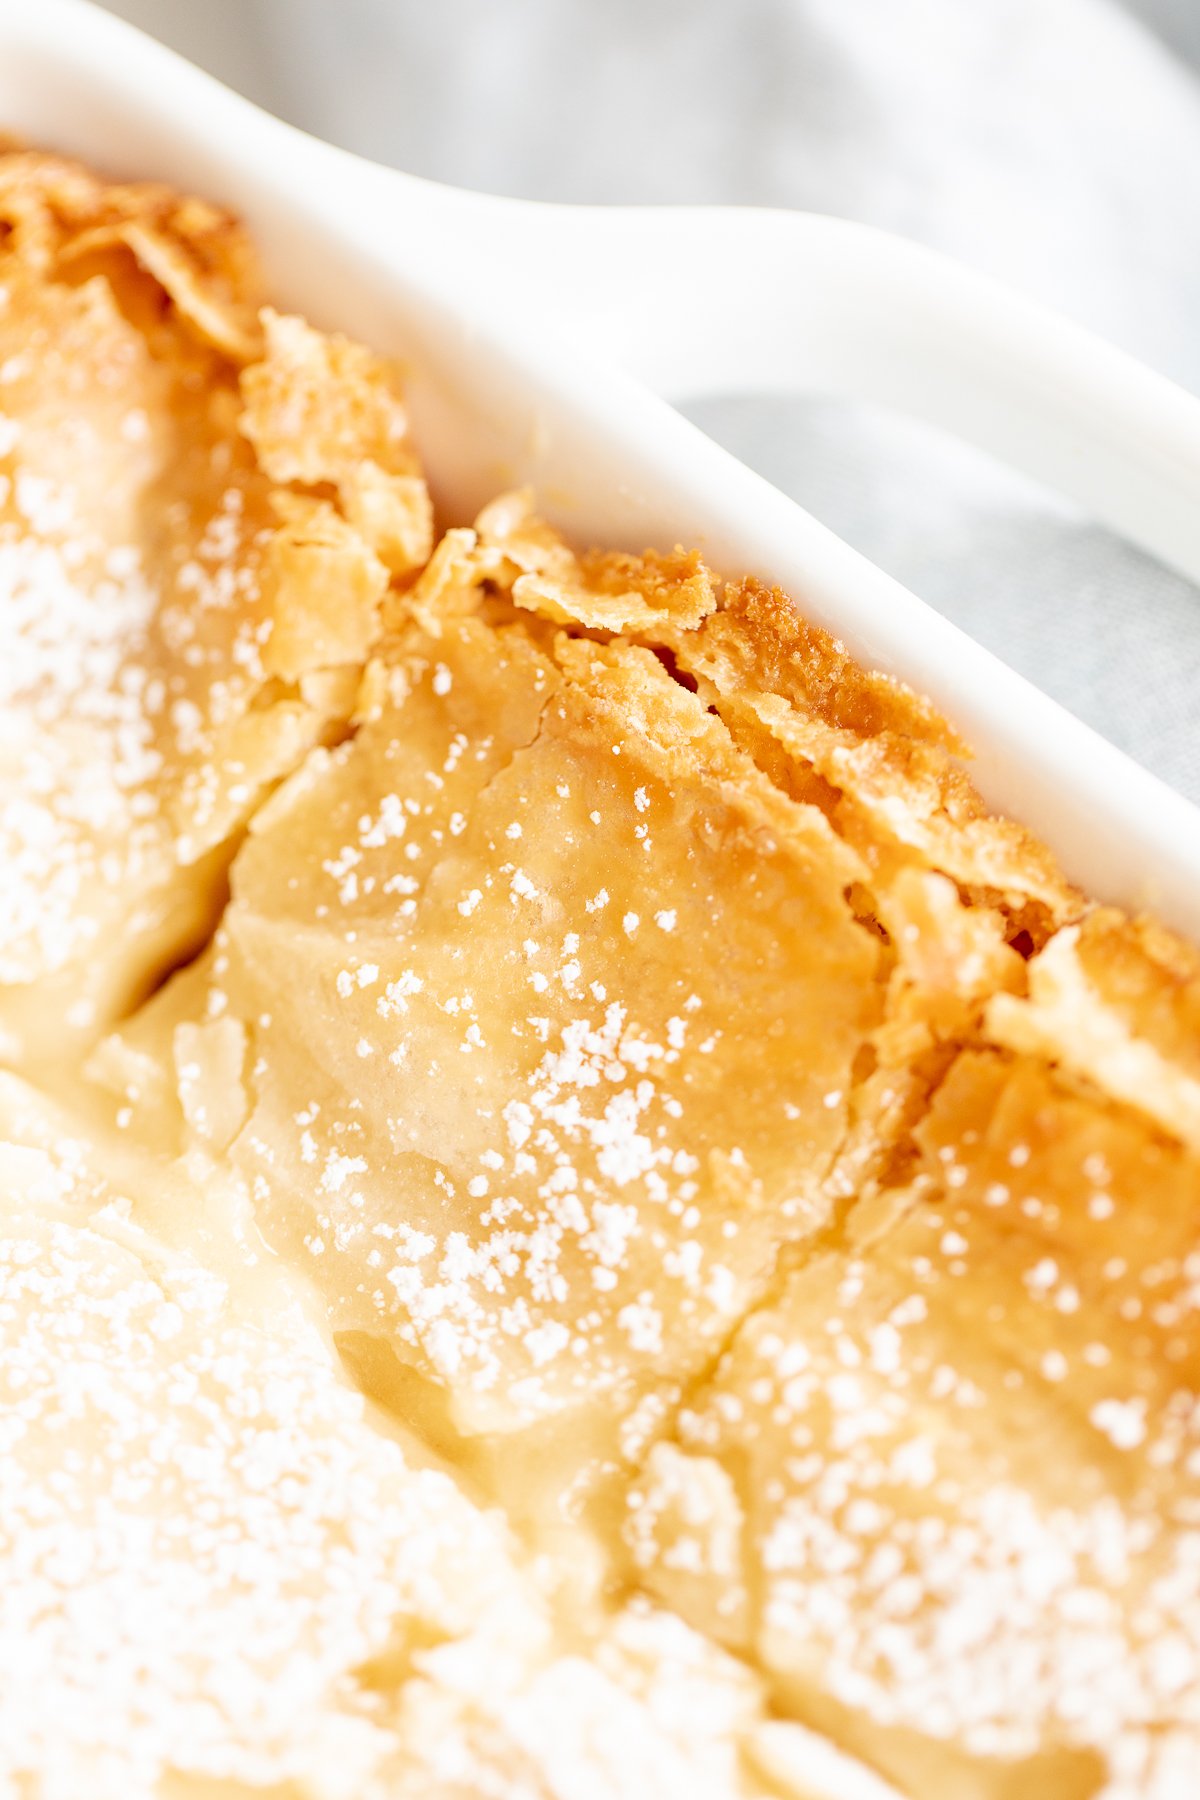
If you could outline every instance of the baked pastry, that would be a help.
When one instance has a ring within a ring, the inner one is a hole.
[[[1019,825],[991,816],[968,782],[955,732],[916,694],[856,664],[777,590],[716,577],[695,553],[576,553],[513,494],[437,540],[392,372],[366,351],[255,306],[235,228],[157,189],[112,189],[67,165],[21,156],[0,163],[19,303],[67,331],[135,340],[155,469],[118,465],[125,500],[93,528],[140,540],[144,613],[122,638],[124,592],[93,583],[76,602],[122,654],[61,687],[30,588],[1,627],[34,644],[22,753],[5,766],[13,831],[72,852],[20,869],[12,918],[44,888],[61,956],[12,928],[0,1002],[18,1075],[0,1082],[8,1310],[0,1313],[0,1365],[24,1390],[0,1617],[1,1698],[21,1727],[15,1793],[202,1793],[575,1800],[624,1795],[1183,1800],[1200,1765],[1200,1561],[1196,1549],[1196,1205],[1200,1198],[1200,957],[1166,931],[1090,904]],[[144,706],[156,753],[127,781],[108,753],[112,693],[142,695],[153,657],[165,683],[192,682],[187,747]],[[111,355],[97,349],[74,387],[53,355],[24,390],[12,445],[43,442],[23,421],[91,407]],[[231,510],[218,602],[178,578]],[[68,983],[83,995],[72,1054],[47,1062]],[[43,528],[24,509],[4,525],[19,561]],[[20,1656],[15,1621],[38,1609],[40,1660]],[[106,797],[95,819],[74,798],[93,764]],[[204,1504],[187,1525],[179,1473],[194,1468]],[[107,1622],[115,1634],[102,1689],[92,1646]],[[112,881],[79,880],[102,837]]]
[[[156,187],[106,185],[72,163],[12,153],[0,160],[3,296],[0,318],[0,558],[5,576],[0,645],[0,1057],[60,1059],[65,1041],[93,1039],[211,934],[230,852],[258,801],[310,746],[340,729],[345,713],[344,665],[365,654],[389,570],[428,556],[431,515],[396,394],[381,365],[361,350],[269,313],[259,324],[253,254],[236,223],[215,208]],[[300,437],[276,430],[274,394],[286,383]]]
[[[254,1251],[237,1190],[206,1168],[203,1193],[8,1076],[0,1076],[0,1378],[3,1394],[0,1536],[0,1792],[56,1796],[311,1794],[357,1800],[524,1795],[532,1800],[648,1790],[682,1800],[770,1794],[754,1771],[755,1737],[767,1727],[754,1676],[681,1622],[642,1602],[599,1616],[591,1603],[574,1607],[574,1637],[555,1631],[551,1610],[564,1584],[534,1579],[529,1558],[497,1513],[481,1510],[408,1432],[374,1414],[345,1378],[306,1289]],[[572,1772],[578,1744],[591,1741],[592,1753]]]
[[[1197,1158],[1137,1117],[1063,1088],[1042,1062],[977,1049],[958,1057],[916,1133],[917,1158],[904,1180],[852,1212],[844,1238],[789,1275],[769,1304],[751,1317],[634,1484],[626,1533],[649,1585],[717,1638],[762,1662],[785,1704],[852,1746],[914,1794],[1182,1794],[1200,1757],[1195,1477],[1200,1461],[1194,1396]]]

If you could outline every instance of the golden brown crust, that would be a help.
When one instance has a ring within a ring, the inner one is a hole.
[[[987,1007],[987,1030],[998,1043],[1044,1057],[1065,1076],[1077,1078],[1110,1101],[1131,1107],[1191,1148],[1200,1150],[1200,961],[1194,949],[1153,921],[1128,919],[1111,908],[1091,912],[1081,925],[1059,932],[1029,964],[1027,998],[997,995]]]
[[[666,640],[682,669],[699,680],[735,732],[745,738],[753,754],[770,755],[823,782],[831,818],[883,882],[907,862],[935,868],[975,898],[1000,900],[1014,914],[1029,905],[1044,927],[1076,914],[1080,903],[1047,851],[1016,823],[989,813],[958,762],[965,747],[929,703],[896,681],[858,668],[837,641],[804,622],[793,602],[777,590],[743,582],[726,588],[720,613],[693,634],[673,634]]]
[[[131,1482],[163,1512],[113,1564],[114,1656],[134,1648],[142,1591],[172,1589],[170,1641],[97,1724],[86,1703],[91,1659],[60,1635],[75,1598],[47,1566],[46,1615],[60,1634],[21,1771],[41,1793],[53,1716],[85,1750],[111,1722],[120,1800],[161,1800],[222,1770],[296,1796],[338,1792],[564,1800],[586,1746],[590,1795],[755,1800],[833,1790],[858,1771],[805,1732],[813,1724],[920,1798],[962,1793],[988,1800],[1174,1800],[1200,1749],[1196,1205],[1200,1190],[1200,955],[1152,921],[1089,905],[1021,826],[991,814],[961,766],[967,749],[927,700],[857,663],[777,588],[718,578],[695,551],[577,552],[515,493],[433,542],[433,517],[393,368],[365,348],[259,306],[251,250],[228,215],[155,186],[107,184],[64,160],[0,155],[0,558],[12,565],[0,734],[0,1044],[80,1110],[0,1076],[0,1368],[24,1368],[73,1332],[99,1408],[94,1473],[62,1464],[52,1493],[69,1499],[64,1569],[102,1516],[127,1522]],[[224,1507],[229,1540],[190,1599],[164,1457]],[[204,949],[77,1069],[60,1048],[64,994],[81,1047],[134,1004],[166,963]],[[39,1399],[15,1466],[34,1497],[61,1427]],[[170,1260],[222,1288],[177,1322],[159,1279]],[[9,1578],[0,1519],[0,1670],[25,1563]],[[199,1741],[189,1712],[195,1684],[220,1690]],[[326,1329],[363,1392],[389,1412],[355,1410]],[[224,1671],[188,1675],[176,1652],[194,1640]],[[298,1503],[297,1470],[325,1469],[324,1500]],[[262,1634],[238,1622],[243,1569]],[[129,1707],[152,1714],[154,1757]]]
[[[172,301],[181,321],[206,344],[241,363],[256,355],[260,342],[256,313],[262,298],[261,279],[251,241],[233,215],[200,199],[185,197],[158,183],[108,184],[79,164],[33,152],[14,151],[0,156],[0,220],[8,229],[7,251],[45,277],[76,281],[111,267],[112,253],[126,251]]]
[[[843,892],[856,867],[821,818],[777,794],[701,705],[645,649],[560,639],[552,661],[518,628],[463,621],[392,646],[387,699],[350,745],[302,772],[260,815],[236,867],[213,986],[223,1020],[240,1019],[251,1041],[250,1118],[231,1152],[256,1184],[264,1226],[308,1262],[344,1327],[378,1332],[447,1389],[461,1430],[514,1430],[552,1412],[582,1412],[584,1438],[626,1413],[652,1380],[687,1379],[758,1289],[778,1238],[825,1222],[819,1174],[838,1147],[854,1055],[878,1013],[870,975],[879,945],[854,922]],[[737,1096],[754,1080],[761,1114],[748,1117]]]
[[[862,668],[838,640],[804,618],[796,601],[777,588],[746,578],[724,585],[720,618],[696,643],[693,656],[713,665],[704,669],[721,689],[752,688],[778,694],[799,710],[834,728],[868,738],[887,734],[930,744],[961,755],[968,753],[961,739],[930,702],[894,678]],[[727,672],[722,679],[716,665],[723,665]]]
[[[632,1491],[630,1546],[655,1591],[717,1637],[763,1659],[786,1706],[832,1732],[914,1793],[1094,1794],[1104,1766],[1138,1771],[1137,1792],[1152,1792],[1155,1766],[1178,1767],[1200,1742],[1194,1669],[1200,1652],[1200,1594],[1186,1469],[1197,1459],[1192,1379],[1197,1351],[1195,1211],[1200,1162],[1136,1122],[1061,1092],[1044,1066],[969,1054],[955,1062],[916,1138],[920,1153],[908,1185],[853,1213],[847,1244],[792,1276],[778,1299],[749,1319],[711,1381],[680,1416],[678,1444],[658,1448]]]
[[[7,880],[0,920],[0,1057],[58,1055],[65,1035],[83,1044],[137,1002],[158,977],[211,933],[233,844],[258,803],[313,744],[340,731],[358,685],[330,678],[363,662],[381,628],[382,597],[391,579],[427,557],[432,516],[389,369],[362,350],[270,313],[260,333],[258,278],[248,240],[228,214],[155,185],[112,185],[63,160],[16,152],[0,158],[0,275],[5,293],[0,315],[0,551],[7,603],[0,624],[0,844]],[[288,406],[303,425],[320,414],[330,428],[302,465],[287,456],[279,435]]]

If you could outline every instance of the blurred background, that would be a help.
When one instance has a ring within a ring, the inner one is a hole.
[[[727,202],[806,208],[862,219],[928,242],[1071,314],[1200,393],[1200,0],[437,0],[112,0],[111,7],[282,117],[348,148],[429,178],[520,197],[579,202]],[[1200,593],[1039,489],[921,426],[841,403],[740,397],[685,408],[700,426],[1147,766],[1200,801]]]

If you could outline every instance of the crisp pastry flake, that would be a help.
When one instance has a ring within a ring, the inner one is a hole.
[[[247,433],[268,442],[260,392],[302,411],[308,389],[296,367],[295,334],[336,363],[339,345],[269,313],[264,344],[256,325],[257,280],[248,243],[229,216],[153,187],[107,187],[73,165],[18,154],[0,160],[0,215],[10,227],[0,253],[0,719],[0,1057],[42,1061],[103,1031],[212,931],[234,843],[257,804],[315,743],[343,728],[331,691],[295,689],[297,676],[362,661],[374,637],[390,569],[427,554],[423,531],[404,522],[429,516],[390,372],[359,351],[354,404],[338,429],[339,455],[389,457],[386,494],[367,472],[347,483],[348,514],[287,484],[309,479],[308,465],[277,477],[279,451],[256,457]]]

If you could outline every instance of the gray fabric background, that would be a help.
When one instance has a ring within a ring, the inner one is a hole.
[[[489,191],[568,201],[721,201],[805,207],[861,218],[918,237],[1061,307],[1200,393],[1200,0],[739,0],[288,0],[113,0],[119,10],[280,114],[323,136],[416,173]],[[1023,480],[911,423],[836,404],[742,397],[691,406],[698,424],[1148,766],[1200,801],[1200,593]]]

